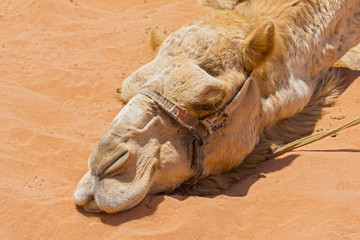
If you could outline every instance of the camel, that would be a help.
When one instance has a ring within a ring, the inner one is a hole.
[[[209,195],[221,193],[241,177],[243,172],[264,160],[264,156],[274,145],[281,145],[312,133],[316,121],[320,119],[324,108],[331,106],[336,98],[344,89],[344,78],[332,65],[360,42],[360,0],[251,0],[240,3],[231,11],[217,10],[189,24],[166,36],[155,27],[152,32],[152,42],[156,52],[155,58],[130,75],[122,84],[121,97],[126,104],[102,135],[89,157],[89,170],[80,181],[74,194],[75,204],[90,212],[104,212],[111,213],[128,210],[139,204],[147,194],[181,192],[187,194]]]

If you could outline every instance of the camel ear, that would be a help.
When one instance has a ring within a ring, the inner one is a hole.
[[[275,26],[273,20],[269,20],[259,26],[245,39],[244,46],[244,64],[246,72],[251,72],[255,68],[262,64],[264,62],[270,57],[272,53],[274,48]]]
[[[166,39],[167,35],[162,32],[158,26],[154,26],[151,30],[150,37],[151,45],[154,51],[157,52],[158,49],[165,39]]]

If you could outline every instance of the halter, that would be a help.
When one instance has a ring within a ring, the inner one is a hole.
[[[145,87],[140,90],[138,94],[142,94],[153,100],[160,108],[174,119],[181,125],[191,131],[195,138],[193,142],[193,154],[191,162],[191,168],[197,173],[184,184],[194,185],[197,181],[204,173],[204,152],[203,154],[204,145],[208,140],[210,135],[225,126],[231,118],[231,114],[245,97],[251,84],[251,75],[242,87],[238,91],[235,96],[228,104],[218,111],[210,115],[203,119],[200,119],[181,107],[176,103],[150,87]],[[203,134],[205,128],[207,134]]]

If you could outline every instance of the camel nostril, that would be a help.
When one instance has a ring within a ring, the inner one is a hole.
[[[102,174],[104,176],[114,173],[116,171],[124,165],[129,157],[129,151],[130,150],[126,149],[125,150],[121,152],[118,156],[111,161],[107,162],[109,163],[107,168],[105,168]]]
[[[93,195],[90,197],[90,201],[94,201],[95,200],[95,196]]]

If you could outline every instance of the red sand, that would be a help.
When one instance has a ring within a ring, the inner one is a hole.
[[[343,131],[334,138],[329,138],[269,161],[259,166],[259,172],[265,172],[268,177],[259,179],[255,174],[235,186],[225,194],[210,198],[191,196],[149,196],[136,208],[128,212],[112,215],[101,214],[95,215],[83,213],[76,208],[71,197],[78,182],[87,169],[87,158],[100,135],[123,106],[116,98],[116,89],[125,77],[152,58],[152,53],[148,41],[148,29],[157,24],[168,33],[212,10],[197,5],[195,0],[164,1],[126,0],[121,1],[109,0],[71,0],[67,1],[45,0],[2,0],[0,4],[0,137],[0,239],[360,239],[360,126]],[[360,78],[358,78],[339,99],[337,104],[317,125],[325,129],[336,127],[360,116]],[[345,120],[335,120],[330,117],[345,114]]]

